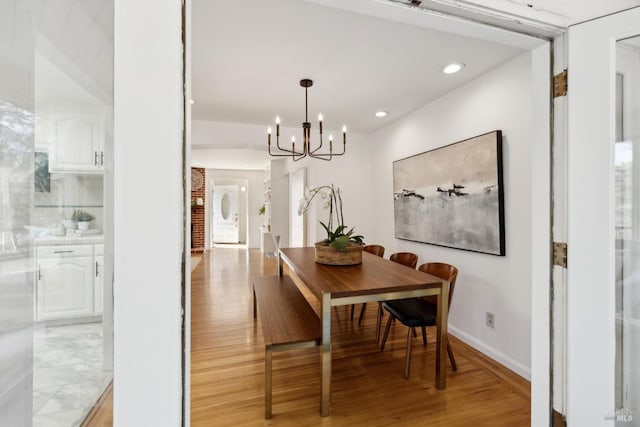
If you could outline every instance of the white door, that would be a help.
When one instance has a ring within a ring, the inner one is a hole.
[[[640,291],[633,278],[640,276],[635,267],[639,259],[637,246],[640,242],[640,169],[639,165],[640,61],[624,65],[625,51],[636,51],[630,57],[640,58],[640,39],[627,40],[640,35],[640,8],[636,8],[571,27],[568,34],[568,215],[567,367],[567,421],[569,426],[640,426],[640,395],[638,391],[640,360]],[[629,65],[634,72],[620,72]],[[620,95],[616,104],[616,87],[620,88]]]
[[[213,220],[214,220],[213,229],[213,237],[215,243],[239,243],[239,222],[238,201],[239,185],[214,185]]]

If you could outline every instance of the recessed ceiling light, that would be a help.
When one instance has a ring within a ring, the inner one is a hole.
[[[453,74],[459,72],[464,66],[464,64],[456,63],[451,63],[442,68],[442,72],[446,74]]]
[[[192,105],[196,102],[192,99],[190,101],[191,106]]]
[[[386,111],[380,110],[382,111],[377,111],[375,114],[376,117],[383,117],[387,116],[388,112]]]

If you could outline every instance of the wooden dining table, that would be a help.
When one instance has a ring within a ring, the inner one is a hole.
[[[434,295],[437,296],[437,342],[435,382],[437,389],[446,389],[446,350],[449,282],[420,271],[365,252],[363,252],[362,264],[351,266],[332,266],[315,263],[315,250],[312,246],[304,248],[281,248],[278,253],[278,274],[283,275],[284,263],[288,266],[290,275],[306,286],[321,303],[322,340],[321,349],[321,413],[322,417],[331,415],[332,340],[331,342],[331,325],[332,307],[336,306]]]

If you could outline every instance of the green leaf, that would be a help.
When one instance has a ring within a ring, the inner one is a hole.
[[[346,226],[342,225],[337,227],[334,233],[336,236],[340,236],[344,235],[343,231],[344,231],[345,228],[346,230]]]
[[[330,245],[340,250],[345,250],[347,247],[349,243],[349,239],[348,237],[343,235],[338,237],[330,243],[332,244]]]
[[[332,235],[332,233],[328,226],[323,223],[324,222],[319,221],[320,223],[323,227],[327,233],[328,240],[333,240]]]
[[[350,237],[350,241],[355,242],[359,244],[363,244],[364,237],[360,235],[355,235],[357,236],[352,236]]]

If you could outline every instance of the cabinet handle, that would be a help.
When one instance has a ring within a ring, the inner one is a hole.
[[[98,152],[96,151],[94,151],[94,165],[97,166],[98,164]]]
[[[95,277],[98,277],[99,275],[99,265],[97,261],[95,263]]]
[[[103,166],[104,164],[104,151],[101,151],[100,158],[100,165]]]
[[[72,253],[75,251],[72,250],[62,250],[58,251],[54,251],[55,254]]]
[[[42,279],[41,268],[38,264],[37,274],[38,278],[38,282],[39,281]]]

